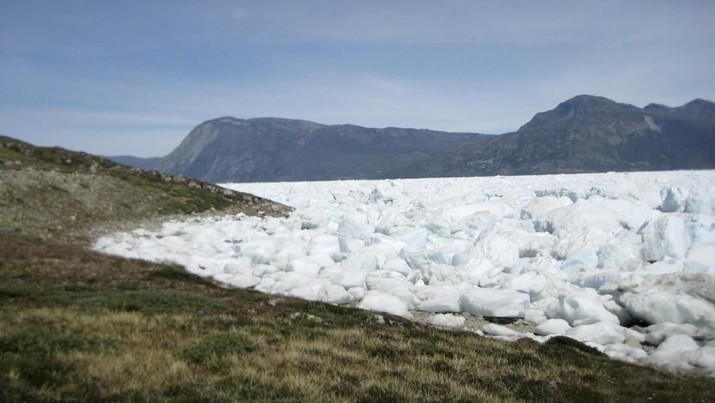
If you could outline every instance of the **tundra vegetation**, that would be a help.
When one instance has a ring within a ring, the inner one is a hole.
[[[174,215],[235,213],[283,215],[291,209],[250,195],[229,192],[202,182],[126,168],[85,154],[50,148],[38,148],[2,136],[0,140],[0,401],[243,401],[248,400],[341,401],[715,401],[715,380],[691,373],[670,372],[615,361],[569,338],[555,338],[542,345],[526,340],[509,344],[460,331],[446,331],[387,315],[241,290],[227,289],[185,272],[181,267],[103,255],[87,248],[99,233],[155,224]]]

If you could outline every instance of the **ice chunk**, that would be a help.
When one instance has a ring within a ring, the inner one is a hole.
[[[420,295],[425,295],[425,300],[420,303],[417,307],[418,310],[426,312],[460,312],[460,300],[461,294],[458,288],[446,286],[427,286],[420,290]]]
[[[368,290],[374,290],[382,293],[391,295],[402,300],[409,309],[414,309],[420,301],[411,291],[413,284],[403,277],[395,277],[387,278],[378,276],[381,274],[389,275],[389,273],[381,272],[374,272],[366,277],[366,285]]]
[[[262,264],[258,264],[253,267],[253,269],[252,274],[257,277],[262,277],[268,274],[273,273],[280,270],[276,267],[271,265]]]
[[[544,276],[535,272],[530,271],[513,278],[507,282],[507,287],[516,291],[529,293],[531,301],[539,298],[540,294],[545,288],[548,282]]]
[[[605,321],[617,324],[620,322],[617,316],[607,310],[600,301],[593,298],[582,296],[572,296],[568,297],[563,297],[559,300],[548,305],[544,311],[548,318],[558,318],[566,320],[571,325],[592,323]]]
[[[244,289],[252,288],[260,283],[261,279],[252,275],[248,274],[222,274],[220,273],[215,275],[215,279],[219,282],[227,285],[233,287]]]
[[[662,203],[659,209],[666,213],[677,212],[681,212],[685,211],[687,201],[688,199],[688,190],[677,186],[670,186],[661,190]]]
[[[425,224],[424,227],[425,228],[434,234],[438,236],[446,238],[450,237],[452,233],[450,225],[446,221],[435,218]]]
[[[545,196],[543,197],[538,197],[530,200],[530,202],[523,207],[520,214],[520,218],[523,220],[534,219],[538,220],[554,209],[567,206],[573,204],[572,200],[566,197]]]
[[[258,240],[237,244],[235,248],[237,252],[246,257],[250,258],[252,262],[256,264],[261,263],[269,263],[275,254],[276,252],[276,246],[273,240],[269,239],[262,240]]]
[[[643,349],[635,347],[626,344],[616,343],[605,345],[605,352],[609,357],[629,361],[637,361],[645,359],[648,355]]]
[[[291,288],[284,294],[307,300],[325,302],[335,304],[348,304],[356,299],[342,287],[336,285],[328,284],[323,281],[317,281],[306,283]]]
[[[401,299],[393,295],[383,293],[375,291],[369,291],[364,297],[357,307],[361,309],[388,313],[406,318],[407,319],[413,319],[413,315],[409,312],[407,304]]]
[[[688,324],[678,324],[668,322],[651,325],[647,327],[646,329],[645,341],[654,345],[660,345],[667,337],[678,334],[684,334],[689,336],[693,336],[697,332],[697,328],[695,326]]]
[[[352,287],[346,290],[356,299],[354,300],[361,300],[365,297],[366,292],[365,288],[361,287]]]
[[[475,213],[480,213],[485,212],[495,217],[513,217],[513,209],[508,205],[502,201],[497,199],[492,199],[490,200],[483,201],[474,205]]]
[[[631,231],[625,230],[620,230],[613,239],[609,240],[607,244],[600,248],[597,253],[598,261],[598,267],[611,270],[621,270],[626,263],[633,260],[640,259],[641,237]]]
[[[464,317],[458,316],[451,314],[438,314],[430,316],[427,320],[427,323],[433,325],[433,326],[454,328],[458,328],[463,326],[466,320]]]
[[[343,216],[340,222],[337,230],[337,234],[347,237],[359,239],[367,239],[375,230],[373,227],[364,223],[365,219],[361,220],[357,217],[349,217]]]
[[[486,259],[495,266],[502,267],[516,267],[519,263],[519,245],[513,241],[511,233],[495,229],[491,229],[480,234],[476,241],[474,246],[469,253],[473,256]]]
[[[520,333],[514,330],[507,327],[496,324],[491,323],[483,326],[482,331],[486,334],[495,336],[516,337],[521,336]]]
[[[405,249],[412,251],[423,251],[427,246],[429,232],[427,230],[419,228],[394,237],[395,239],[406,244]]]
[[[357,299],[343,287],[336,285],[332,284],[325,287],[325,298],[321,301],[329,303],[341,305],[351,303]]]
[[[346,288],[358,287],[365,288],[365,281],[366,277],[364,272],[354,268],[344,268],[330,279],[332,283],[339,285]]]
[[[693,368],[690,362],[691,354],[698,351],[699,347],[697,343],[689,336],[684,334],[677,334],[668,337],[660,344],[655,352],[648,357],[649,361],[658,365],[663,365],[675,368],[686,369]]]
[[[382,267],[382,270],[402,274],[400,275],[406,276],[411,272],[411,268],[406,261],[400,258],[395,256],[395,257],[387,259]]]
[[[547,320],[544,313],[542,309],[536,309],[532,308],[525,310],[524,320],[531,323],[538,325],[542,323]]]
[[[642,201],[619,198],[617,199],[606,199],[601,201],[602,203],[610,208],[617,213],[621,226],[630,231],[636,231],[648,222],[656,219],[661,216],[660,212],[653,209]]]
[[[305,276],[312,277],[317,277],[320,272],[323,268],[319,263],[313,260],[306,258],[300,259],[295,259],[291,261],[288,265],[288,270]]]
[[[635,322],[634,318],[630,315],[626,309],[615,301],[611,295],[605,295],[598,299],[607,310],[618,317],[619,323],[623,326],[630,326]]]
[[[656,220],[651,222],[640,231],[643,238],[643,247],[641,251],[642,259],[646,261],[658,261],[668,257],[683,257],[687,251],[689,244],[688,234],[681,218],[671,214],[666,214]]]
[[[225,264],[223,269],[224,273],[232,274],[236,274],[249,275],[253,274],[252,261],[249,257],[239,257],[230,262]]]
[[[572,205],[553,210],[546,215],[545,222],[538,225],[549,230],[559,239],[554,248],[554,252],[560,256],[567,257],[578,251],[590,251],[595,252],[610,240],[621,228],[617,213],[604,204],[589,200],[580,200]]]
[[[674,352],[672,353],[694,350],[700,348],[693,338],[687,335],[683,334],[676,334],[666,338],[662,343],[658,346],[657,351],[662,352]]]
[[[465,204],[457,206],[445,208],[442,212],[442,216],[449,220],[454,221],[458,221],[463,220],[468,217],[478,212],[480,208],[478,204]],[[481,211],[485,211],[483,209]]]
[[[567,331],[572,328],[565,320],[561,319],[548,319],[537,326],[533,331],[535,334],[544,336],[553,334],[562,335],[566,334]]]
[[[666,291],[659,288],[651,288],[645,287],[632,290],[621,295],[619,299],[631,315],[652,324],[670,322],[680,324],[690,324],[710,330],[715,330],[715,305],[703,299],[679,292]]]
[[[566,336],[567,335],[583,342],[593,342],[601,345],[605,345],[617,343],[622,343],[625,339],[623,328],[616,323],[609,321],[596,322],[596,323],[580,325],[566,331]]]
[[[306,215],[301,215],[301,230],[310,230],[319,228],[321,221],[318,217],[314,217]]]
[[[698,349],[699,350],[690,350],[684,353],[685,356],[690,364],[711,371],[715,371],[715,347],[706,346]]]
[[[581,281],[581,285],[584,287],[592,288],[597,290],[607,283],[614,282],[618,282],[621,277],[621,272],[615,271],[603,270],[605,271],[600,271],[590,274],[584,276]]]
[[[699,243],[699,244],[691,246],[687,253],[687,259],[691,261],[699,263],[704,266],[709,267],[715,267],[715,244],[711,243]]]
[[[318,235],[310,239],[308,246],[308,255],[317,255],[322,254],[330,256],[333,261],[337,262],[342,260],[342,256],[339,239],[336,236],[328,234],[324,234]]]
[[[471,288],[462,293],[460,300],[462,310],[471,314],[489,317],[500,317],[523,318],[526,309],[529,305],[530,299],[528,294],[506,289],[476,288]]]

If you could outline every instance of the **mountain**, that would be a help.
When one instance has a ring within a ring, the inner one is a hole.
[[[698,99],[676,108],[652,104],[642,109],[631,105],[619,103],[601,97],[581,95],[561,103],[553,110],[536,114],[530,121],[515,132],[492,137],[479,144],[390,172],[391,177],[429,177],[538,174],[652,170],[693,169],[715,168],[715,103]]]
[[[189,176],[215,182],[285,181],[383,178],[386,172],[451,151],[478,143],[489,136],[466,133],[450,133],[427,130],[392,128],[376,129],[350,125],[324,125],[308,121],[273,118],[239,119],[223,117],[204,122],[191,131],[178,147],[165,157],[153,162],[112,158],[116,161],[144,168],[152,168],[164,172]]]
[[[615,102],[603,97],[580,95],[566,101],[549,111],[538,113],[517,131],[497,136],[396,128],[374,129],[351,125],[324,125],[306,121],[274,118],[240,119],[225,117],[207,121],[196,127],[171,154],[156,160],[148,160],[114,157],[115,161],[137,167],[190,176],[216,182],[280,181],[505,175],[715,168],[715,104],[699,98],[679,107],[651,104],[643,108]]]

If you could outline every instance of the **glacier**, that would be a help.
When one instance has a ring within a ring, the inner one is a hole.
[[[287,218],[253,217],[241,215],[168,221],[156,232],[143,229],[103,236],[92,246],[98,251],[127,257],[180,264],[190,272],[228,286],[389,313],[447,328],[458,328],[509,340],[525,336],[541,342],[558,335],[575,338],[617,359],[701,371],[715,377],[715,170],[396,180],[223,184],[228,188],[261,196],[295,207],[295,211]],[[485,318],[502,324],[475,322],[472,318]],[[518,321],[519,327],[504,323]]]

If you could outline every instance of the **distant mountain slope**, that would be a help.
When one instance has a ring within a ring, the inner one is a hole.
[[[109,157],[115,161],[140,168],[190,176],[215,182],[322,180],[534,174],[715,168],[715,103],[698,99],[679,107],[650,104],[644,108],[618,103],[602,97],[579,95],[558,105],[555,109],[537,114],[517,131],[497,136],[396,128],[374,129],[351,125],[324,125],[306,121],[274,118],[240,119],[225,117],[206,121],[198,126],[168,155],[159,159],[137,159],[130,157]]]
[[[582,95],[561,103],[553,110],[536,114],[533,119],[515,132],[493,137],[477,145],[390,172],[391,177],[426,177],[533,174],[620,171],[649,170],[694,169],[715,168],[715,103],[698,99],[676,108],[652,104],[643,109],[630,105],[617,103],[606,98]]]
[[[342,179],[383,178],[386,172],[460,148],[478,143],[488,136],[476,134],[439,132],[428,130],[391,128],[375,129],[351,125],[324,125],[306,121],[274,118],[240,119],[224,117],[205,122],[194,128],[176,149],[150,166],[163,172],[186,175],[214,182],[255,181],[325,180]]]

